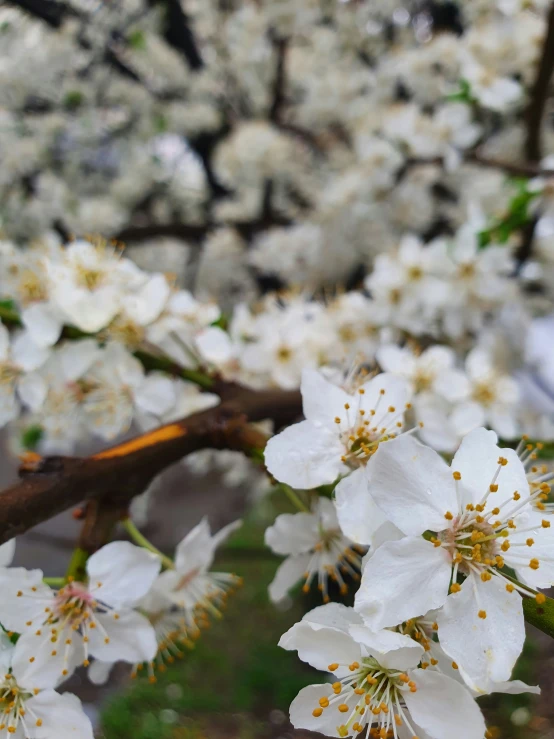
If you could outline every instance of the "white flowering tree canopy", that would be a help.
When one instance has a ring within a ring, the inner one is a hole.
[[[296,597],[305,615],[282,635],[278,645],[321,673],[289,706],[292,727],[345,739],[487,739],[492,737],[478,700],[482,695],[541,692],[512,676],[525,645],[527,621],[554,639],[554,602],[545,591],[554,586],[554,272],[554,4],[548,0],[119,0],[8,0],[0,6],[0,428],[5,429],[6,456],[20,457],[20,480],[0,493],[0,739],[92,739],[95,727],[66,682],[79,670],[94,684],[106,684],[118,662],[151,681],[201,636],[242,582],[240,574],[221,571],[215,553],[243,523],[225,509],[215,531],[207,515],[189,521],[173,554],[150,542],[147,525],[165,469],[177,462],[184,481],[208,474],[216,486],[243,488],[244,510],[262,497],[274,514],[263,539],[279,563],[266,598],[280,610]],[[18,552],[28,530],[72,508],[83,525],[66,568],[55,577],[44,576],[42,561],[19,567]]]

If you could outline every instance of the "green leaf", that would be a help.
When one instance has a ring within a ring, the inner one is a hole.
[[[162,113],[156,112],[153,117],[153,124],[155,131],[159,133],[165,133],[168,129],[168,121],[166,115],[165,117]]]
[[[12,300],[2,300],[0,303],[0,321],[7,325],[21,325],[21,319],[16,309]]]
[[[517,186],[518,191],[511,200],[505,215],[494,223],[487,229],[478,234],[478,240],[479,248],[484,248],[492,243],[499,243],[504,244],[508,242],[511,235],[520,229],[528,223],[530,219],[529,208],[530,203],[537,197],[539,193],[527,191],[526,187],[527,183],[519,178],[513,178],[512,181]]]
[[[21,436],[21,442],[24,448],[32,451],[36,449],[44,434],[44,431],[42,427],[38,425],[32,425],[24,430]]]
[[[228,317],[222,313],[217,320],[213,321],[210,326],[217,327],[218,327],[225,331],[228,329],[229,321]]]
[[[83,93],[78,90],[74,90],[68,92],[65,97],[63,103],[65,108],[69,110],[75,110],[80,107],[84,99]]]
[[[525,620],[537,628],[550,637],[554,638],[554,599],[547,597],[545,602],[541,604],[537,603],[535,599],[531,598],[523,598],[523,608]]]
[[[445,96],[445,99],[450,102],[460,102],[468,104],[473,104],[476,100],[471,91],[471,87],[468,81],[462,78],[459,82],[459,90],[456,92]]]
[[[146,50],[147,47],[145,34],[140,30],[134,30],[128,37],[128,42],[131,47],[137,50],[142,51]]]

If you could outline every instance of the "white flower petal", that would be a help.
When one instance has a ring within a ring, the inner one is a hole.
[[[382,510],[375,503],[369,491],[369,485],[366,473],[364,468],[360,468],[342,479],[335,488],[335,502],[337,515],[341,531],[354,543],[366,545],[370,544],[373,535],[386,521],[386,517]]]
[[[93,739],[93,729],[90,721],[84,711],[80,700],[75,695],[68,693],[61,695],[52,690],[43,690],[38,695],[34,696],[27,701],[25,706],[27,714],[41,719],[42,723],[40,727],[33,726],[33,737],[37,739],[50,739],[54,737],[58,739]]]
[[[40,346],[35,343],[28,332],[22,331],[17,334],[12,342],[12,355],[15,363],[25,371],[29,372],[37,369],[43,365],[51,354],[51,349],[48,347]]]
[[[433,389],[444,398],[451,402],[456,403],[468,397],[470,390],[470,385],[466,376],[461,370],[451,369],[440,373],[433,384]]]
[[[411,436],[403,435],[395,439],[380,444],[378,449],[368,463],[367,470],[371,494],[388,519],[408,535],[419,535],[427,530],[440,531],[446,528],[445,514],[449,511],[453,513],[457,511],[457,503],[454,483],[450,469],[435,451],[423,445]]]
[[[77,341],[72,341],[65,344],[57,354],[57,356],[61,361],[64,377],[69,381],[75,381],[79,379],[89,370],[93,363],[101,357],[102,351],[95,339],[84,339]]]
[[[10,540],[9,540],[0,546],[0,567],[8,567],[11,563],[13,559],[15,552],[16,542],[15,538]]]
[[[281,637],[278,645],[287,650],[297,650],[299,658],[316,669],[323,671],[328,671],[328,665],[339,662],[348,664],[361,660],[362,656],[361,648],[352,637],[339,630],[323,627],[315,629],[308,623],[301,621],[295,625]],[[339,678],[349,673],[348,666],[341,666],[334,671]]]
[[[515,569],[519,580],[535,588],[548,588],[554,585],[554,517],[545,515],[533,510],[516,518],[516,529],[510,531],[510,544],[524,545],[532,539],[533,543],[529,548],[521,546],[509,549],[505,558],[507,564]],[[539,568],[535,570],[528,566],[532,558],[539,560]],[[544,528],[542,524],[543,520],[552,524],[549,528]],[[518,529],[526,529],[519,534]]]
[[[160,558],[144,549],[128,542],[116,541],[104,546],[90,557],[87,563],[87,570],[90,580],[90,590],[96,598],[114,608],[128,607],[138,602],[148,591],[159,573],[161,566]]]
[[[8,359],[10,347],[11,338],[10,333],[7,328],[3,323],[0,323],[0,361],[4,361]]]
[[[502,579],[495,577],[483,583],[478,575],[470,575],[462,585],[460,592],[450,595],[437,618],[440,642],[444,650],[458,665],[467,684],[474,690],[480,692],[487,689],[489,681],[505,681],[509,679],[515,663],[522,650],[525,637],[524,623],[521,596],[515,591],[509,594]],[[479,618],[479,611],[486,612],[486,618]]]
[[[458,436],[462,436],[485,424],[485,415],[482,406],[475,402],[471,401],[462,403],[455,407],[450,417],[450,422],[455,432]]]
[[[18,640],[13,654],[12,667],[15,676],[20,684],[30,688],[52,688],[66,680],[85,659],[85,652],[82,637],[72,631],[69,625],[59,631],[56,642],[51,642],[51,634],[47,627],[33,631],[26,631]],[[70,645],[65,643],[70,639]]]
[[[17,388],[18,395],[22,403],[32,411],[36,412],[43,406],[48,394],[48,385],[45,379],[37,372],[32,372],[25,375],[19,380]]]
[[[42,302],[43,303],[35,303],[24,309],[21,314],[23,324],[28,331],[31,338],[35,344],[41,347],[50,347],[54,345],[60,337],[63,326],[63,322],[58,313],[50,304]]]
[[[331,707],[325,709],[319,717],[313,717],[313,710],[319,707],[319,699],[323,697],[331,698],[334,694],[331,689],[331,685],[327,684],[311,685],[301,690],[290,706],[290,722],[296,729],[305,729],[333,737],[337,737],[337,727],[340,723],[338,712]],[[358,697],[353,691],[345,703],[352,708],[356,705]]]
[[[195,338],[196,347],[204,360],[219,366],[229,361],[233,355],[233,344],[228,334],[219,327],[208,327],[199,333]]]
[[[397,669],[403,671],[417,666],[424,653],[423,647],[409,636],[385,629],[376,632],[372,631],[365,626],[352,625],[349,632],[357,642],[364,645],[370,654],[386,669]]]
[[[470,694],[461,684],[437,671],[418,669],[409,674],[417,685],[416,692],[405,692],[404,697],[408,710],[415,723],[426,731],[432,739],[483,739],[486,729],[485,722],[479,707]]]
[[[175,556],[175,565],[177,570],[187,572],[196,569],[202,571],[207,570],[212,564],[216,549],[211,534],[209,523],[207,517],[204,517],[184,538],[177,546]]]
[[[150,374],[144,380],[134,394],[134,399],[136,404],[139,409],[145,412],[152,413],[160,417],[170,411],[174,406],[176,402],[176,396],[172,380],[168,377],[158,374]]]
[[[29,571],[23,568],[0,568],[0,590],[2,594],[0,601],[0,621],[6,630],[22,633],[31,627],[26,626],[27,622],[31,621],[34,628],[43,623],[44,619],[45,607],[51,606],[54,600],[54,592],[42,582],[43,574],[42,570],[35,570]],[[20,591],[23,596],[17,596]]]
[[[242,519],[238,519],[222,527],[219,531],[212,535],[211,540],[212,546],[216,549],[229,538],[230,538],[233,533],[242,527],[243,523]]]
[[[447,597],[451,571],[451,564],[447,552],[441,547],[437,547],[420,537],[409,537],[399,541],[385,542],[367,561],[363,570],[361,584],[355,598],[355,608],[369,628],[376,631],[382,628],[397,625],[408,619],[422,614],[433,608],[437,608],[444,604]]]
[[[318,370],[304,369],[302,373],[301,388],[304,415],[306,419],[317,425],[326,426],[333,431],[335,417],[344,415],[345,404],[352,404],[352,397],[341,388],[327,380]]]
[[[538,686],[530,686],[519,680],[509,680],[511,681],[499,682],[490,682],[487,687],[486,694],[495,693],[499,693],[516,695],[518,694],[529,693],[537,695],[541,694],[541,688]],[[477,696],[484,693],[476,693]]]
[[[502,467],[496,481],[498,485],[498,491],[488,496],[487,509],[492,509],[511,499],[516,491],[523,497],[529,496],[529,486],[523,465],[514,450],[498,447],[496,434],[483,428],[478,428],[465,436],[452,461],[452,470],[461,472],[461,482],[458,487],[461,497],[459,506],[464,507],[469,503],[478,504],[487,492],[499,467],[498,460],[500,456],[508,460],[508,464]]]
[[[376,357],[379,364],[385,372],[389,372],[401,375],[409,379],[412,378],[416,370],[416,360],[413,354],[408,350],[393,344],[383,346],[378,349]]]
[[[361,618],[353,608],[339,603],[330,603],[325,605],[319,606],[304,614],[302,621],[310,623],[315,630],[321,627],[328,627],[344,631],[345,634],[349,634],[351,625],[360,625],[363,623]]]
[[[311,554],[302,554],[288,557],[279,565],[274,578],[268,588],[269,596],[272,602],[276,603],[285,598],[291,588],[298,583],[304,574],[311,558]]]
[[[91,683],[95,685],[104,685],[108,681],[112,668],[113,670],[114,663],[94,659],[88,669],[87,675]]]
[[[330,608],[323,606],[309,613],[299,622],[293,625],[280,639],[279,646],[287,650],[297,650],[299,658],[313,667],[326,672],[330,664],[340,662],[341,666],[334,671],[337,676],[348,674],[348,666],[344,666],[356,661],[360,662],[362,654],[360,647],[344,627],[346,623],[355,623],[359,618],[351,608]],[[329,625],[323,623],[319,620],[330,621]],[[338,626],[331,626],[334,622]],[[339,604],[327,604],[333,606]]]
[[[265,532],[265,543],[274,553],[284,555],[297,555],[312,550],[319,540],[319,517],[312,513],[298,513],[294,514],[283,514],[277,517],[273,525],[267,528]]]
[[[154,321],[160,314],[164,308],[170,296],[171,288],[164,274],[157,274],[151,276],[148,280],[138,291],[133,294],[127,295],[122,298],[122,307],[129,316],[140,325],[144,326]]]
[[[347,469],[341,460],[344,450],[336,434],[324,427],[320,427],[307,420],[287,428],[270,439],[265,449],[265,463],[268,470],[276,479],[295,488],[308,489],[332,482]]]
[[[363,395],[361,395],[360,406],[368,415],[372,410],[376,410],[376,423],[379,424],[380,417],[389,406],[396,408],[399,413],[404,410],[412,395],[408,381],[404,378],[391,373],[381,373],[362,385]]]
[[[133,664],[151,661],[155,657],[158,647],[154,629],[146,617],[134,611],[128,611],[118,614],[117,620],[114,613],[108,612],[104,614],[98,613],[95,617],[100,627],[89,631],[89,643],[90,653],[97,659],[107,662],[125,661]],[[107,634],[108,642],[106,640],[105,634]]]
[[[489,420],[489,424],[498,434],[502,439],[511,440],[518,438],[521,434],[519,426],[514,415],[516,409],[512,407],[495,406],[491,408],[488,414]]]

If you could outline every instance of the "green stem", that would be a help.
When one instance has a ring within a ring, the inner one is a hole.
[[[43,577],[43,583],[51,587],[55,588],[59,588],[63,587],[66,583],[65,577]]]
[[[289,499],[299,511],[309,513],[310,511],[306,504],[302,500],[294,489],[287,485],[283,483],[279,483],[277,487],[286,494]]]
[[[66,574],[65,579],[66,581],[71,578],[79,581],[83,581],[87,579],[86,564],[89,556],[88,552],[80,548],[76,548],[73,552]]]
[[[161,559],[162,563],[166,569],[174,569],[175,566],[173,561],[148,541],[131,520],[129,517],[121,523],[133,541],[140,546],[157,555]]]

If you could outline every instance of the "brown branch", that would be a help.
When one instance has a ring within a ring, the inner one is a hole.
[[[286,81],[285,77],[286,67],[286,58],[288,47],[288,39],[279,38],[274,40],[273,43],[276,55],[276,67],[271,108],[269,112],[269,120],[277,123],[280,121],[283,107],[286,101],[285,92]]]
[[[485,157],[475,151],[468,154],[465,158],[466,162],[478,164],[487,168],[492,168],[501,170],[510,175],[517,177],[526,177],[531,178],[539,176],[550,177],[554,177],[554,170],[550,170],[542,169],[538,166],[531,164],[516,163]]]
[[[525,154],[528,161],[533,162],[539,162],[542,157],[541,128],[551,79],[554,68],[554,1],[550,7],[546,34],[543,44],[541,57],[526,114],[526,120],[527,132],[525,146]]]
[[[21,471],[23,479],[0,494],[0,543],[25,532],[32,527],[84,501],[103,501],[101,506],[88,508],[85,517],[85,531],[80,545],[93,550],[100,540],[90,532],[100,523],[102,530],[125,510],[130,500],[145,490],[154,477],[184,456],[203,448],[228,449],[250,452],[261,439],[248,423],[272,418],[277,427],[292,422],[301,412],[300,392],[275,390],[255,391],[233,384],[217,383],[216,388],[222,399],[221,405],[164,426],[87,458],[70,457],[28,458]]]
[[[214,227],[213,225],[201,226],[172,222],[172,223],[140,225],[131,225],[118,232],[114,237],[117,241],[126,242],[141,241],[153,238],[168,237],[172,237],[182,239],[192,245],[198,245],[208,234]]]
[[[121,501],[117,495],[106,494],[99,499],[90,500],[86,505],[83,524],[76,547],[90,555],[96,551],[109,541],[117,523],[128,515],[128,501]]]
[[[480,154],[478,150],[474,149],[466,152],[464,156],[465,163],[476,164],[488,168],[501,170],[507,174],[517,177],[524,177],[531,178],[539,176],[544,177],[554,177],[554,170],[548,169],[543,169],[539,166],[535,164],[518,163],[486,157]],[[432,165],[439,166],[444,166],[444,160],[442,156],[438,156],[429,158],[411,157],[407,158],[398,173],[397,178],[401,179],[411,167]]]

